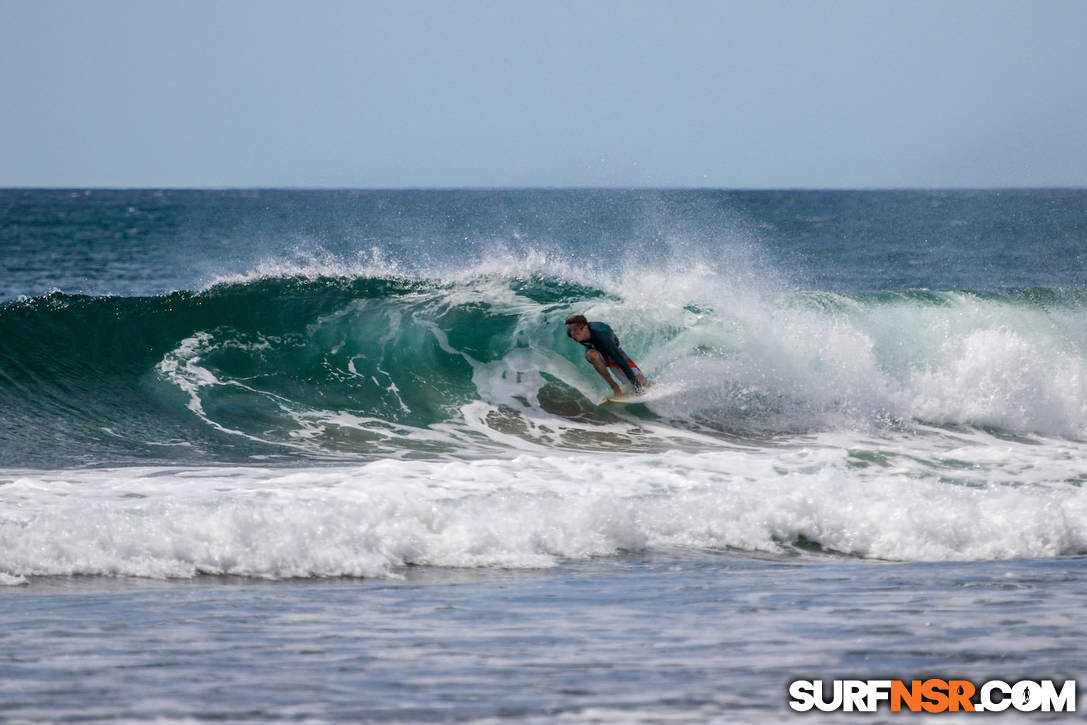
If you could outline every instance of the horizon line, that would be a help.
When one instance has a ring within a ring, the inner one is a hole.
[[[577,185],[503,186],[469,185],[461,186],[347,186],[291,185],[277,186],[249,185],[227,186],[211,185],[205,186],[157,185],[139,186],[117,185],[89,185],[85,186],[53,185],[0,186],[0,191],[278,191],[313,192],[327,191],[340,192],[456,192],[549,191],[651,191],[660,192],[683,191],[722,192],[912,192],[935,191],[1087,191],[1087,186],[1057,185],[1025,186],[852,186],[764,186],[742,187],[708,186],[642,186]]]

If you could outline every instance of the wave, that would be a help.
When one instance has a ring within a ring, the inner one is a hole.
[[[57,293],[0,306],[0,403],[9,414],[1,427],[0,462],[8,466],[52,466],[73,463],[225,461],[312,458],[430,457],[530,450],[697,450],[746,437],[922,425],[967,426],[1023,435],[1087,438],[1087,291],[1080,289],[1018,289],[987,291],[915,291],[852,296],[782,289],[718,276],[704,269],[642,271],[610,280],[548,270],[512,275],[497,268],[447,277],[424,278],[371,273],[258,275],[155,297],[92,297]],[[611,411],[593,404],[605,387],[566,336],[562,320],[575,311],[613,324],[627,350],[658,384],[645,403]]]
[[[780,451],[741,448],[690,454],[674,451],[633,457],[614,454],[587,456],[523,455],[514,464],[496,459],[439,462],[384,460],[358,465],[302,467],[144,467],[23,473],[0,478],[7,506],[0,513],[0,585],[20,584],[35,576],[104,575],[187,578],[205,573],[274,578],[343,576],[396,578],[408,566],[549,568],[565,561],[635,552],[752,552],[784,558],[837,557],[923,561],[1035,558],[1087,553],[1087,488],[1068,478],[1068,461],[1052,462],[1021,444],[1010,456],[1032,460],[1034,481],[1021,481],[1022,460],[1002,471],[984,465],[993,448],[976,444],[964,453],[987,469],[948,460],[938,469],[907,452],[881,452],[882,462],[843,449],[832,440],[816,440],[811,447]]]

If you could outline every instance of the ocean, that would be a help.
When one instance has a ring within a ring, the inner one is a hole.
[[[7,721],[610,722],[908,722],[924,714],[793,711],[790,682],[851,679],[1087,682],[1087,190],[869,191],[566,190],[0,190],[0,719]],[[654,386],[632,405],[597,405],[607,389],[562,324],[573,313],[609,323]],[[1006,721],[1083,719],[1083,695],[1077,713],[1005,712]]]

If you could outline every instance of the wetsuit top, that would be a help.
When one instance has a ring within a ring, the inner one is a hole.
[[[608,324],[601,322],[589,322],[590,338],[580,343],[586,347],[600,352],[604,359],[620,369],[630,382],[640,388],[637,379],[630,367],[627,356],[622,350],[617,337]]]

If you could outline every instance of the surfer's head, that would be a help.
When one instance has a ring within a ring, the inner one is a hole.
[[[565,320],[568,336],[579,342],[584,342],[590,338],[589,322],[584,315],[574,315]]]

